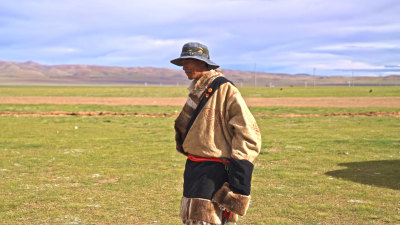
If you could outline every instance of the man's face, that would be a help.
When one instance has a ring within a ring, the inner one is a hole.
[[[196,79],[200,78],[203,74],[203,72],[207,70],[207,64],[204,62],[199,60],[193,59],[183,59],[182,62],[183,66],[183,70],[184,70],[189,80]]]

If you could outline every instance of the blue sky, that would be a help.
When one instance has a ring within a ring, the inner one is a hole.
[[[183,44],[190,41],[197,41],[205,44],[210,48],[211,59],[223,68],[282,73],[313,73],[313,67],[318,75],[371,75],[376,76],[394,74],[400,74],[400,1],[394,0],[233,0],[146,0],[142,1],[124,0],[19,0],[12,1],[0,0],[0,60],[21,62],[29,60],[48,65],[65,64],[77,64],[119,66],[148,66],[180,69],[169,63],[171,59],[178,57]]]

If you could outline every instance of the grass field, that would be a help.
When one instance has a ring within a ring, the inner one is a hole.
[[[187,97],[187,87],[99,87],[74,87],[32,86],[0,86],[0,96],[73,96],[96,97]],[[354,87],[286,87],[280,88],[250,87],[238,87],[244,97],[323,97],[375,97],[396,96],[400,96],[400,86],[382,87],[378,86],[372,87]]]
[[[30,112],[34,113],[39,112],[66,111],[64,112],[103,112],[134,113],[143,114],[141,113],[153,114],[160,113],[171,114],[180,112],[183,106],[141,106],[123,105],[119,106],[97,105],[63,105],[41,104],[0,104],[0,112]],[[339,107],[329,107],[325,108],[319,107],[279,107],[272,106],[268,107],[249,107],[252,112],[256,114],[260,114],[264,113],[275,114],[293,113],[297,114],[336,113],[354,113],[377,112],[399,112],[400,108],[392,108],[370,107],[366,108],[354,107],[347,108]]]
[[[0,224],[180,224],[178,217],[180,200],[182,192],[182,176],[185,157],[175,152],[173,124],[175,117],[155,117],[151,118],[133,117],[26,117],[6,116],[0,118]],[[255,163],[252,192],[252,203],[247,215],[238,224],[400,224],[400,123],[397,117],[319,117],[283,118],[258,116],[257,120],[263,137],[262,151]],[[141,106],[57,105],[28,105],[0,104],[0,111],[28,112],[73,111],[104,111],[150,113],[173,113],[181,107]],[[311,113],[390,111],[400,111],[398,108],[355,108],[251,107],[253,113]],[[38,96],[52,94],[24,87],[24,91],[0,89],[1,95],[31,95],[36,92]],[[112,93],[116,96],[125,96],[116,89],[107,90],[78,88],[83,93],[88,93],[92,96],[97,93]],[[400,96],[397,89],[388,88],[388,92],[381,96]],[[63,91],[53,87],[54,92],[69,96],[68,87]],[[314,95],[305,89],[302,96]],[[148,95],[164,92],[154,89]]]

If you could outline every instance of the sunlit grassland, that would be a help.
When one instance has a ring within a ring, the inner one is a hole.
[[[140,87],[136,86],[106,87],[95,87],[97,86],[85,87],[77,86],[67,87],[57,86],[59,87],[49,86],[0,86],[0,96],[70,96],[93,97],[183,97],[187,96],[187,87],[165,87]],[[385,87],[381,86],[367,87],[359,87],[284,87],[280,88],[252,87],[238,87],[244,97],[329,97],[375,97],[396,96],[400,96],[400,86],[395,86]]]
[[[370,224],[399,223],[400,219],[400,175],[400,124],[397,118],[285,118],[279,119],[264,117],[257,120],[263,131],[263,151],[256,164],[257,167],[254,182],[253,195],[262,197],[253,201],[254,212],[254,224],[271,224]],[[272,211],[265,212],[265,208]]]
[[[0,221],[4,224],[151,224],[154,220],[159,224],[179,224],[179,207],[182,190],[182,176],[185,158],[174,150],[173,118],[101,117],[0,117]],[[239,224],[393,224],[400,223],[399,203],[400,199],[400,124],[398,118],[386,117],[351,118],[341,117],[295,118],[256,117],[263,136],[262,152],[255,163],[252,193],[252,203],[247,215]]]
[[[182,191],[182,179],[185,157],[175,152],[173,124],[175,117],[155,117],[151,118],[135,117],[47,117],[1,116],[0,121],[0,224],[179,224],[179,208]],[[256,116],[263,137],[262,152],[255,162],[251,206],[246,217],[242,218],[240,224],[400,224],[400,126],[399,117],[313,117],[287,118]],[[77,96],[100,97],[186,97],[187,89],[180,87],[0,87],[0,96]],[[244,97],[337,97],[400,96],[400,87],[334,87],[282,88],[253,88],[240,88]],[[18,112],[85,111],[97,112],[108,111],[124,113],[177,113],[182,106],[114,106],[92,105],[0,104],[0,111]],[[253,114],[296,113],[304,114],[323,113],[400,111],[400,108],[328,108],[306,107],[250,107]]]
[[[32,112],[30,113],[43,112],[61,111],[70,112],[113,112],[129,114],[155,114],[157,113],[172,114],[180,112],[183,106],[143,106],[123,105],[119,106],[97,105],[63,105],[41,104],[0,104],[0,112]],[[254,114],[282,114],[286,113],[303,114],[352,113],[381,112],[396,112],[400,111],[400,108],[392,108],[370,107],[366,108],[360,107],[349,108],[337,107],[289,107],[270,106],[266,107],[249,107]]]
[[[57,86],[56,87],[52,86],[0,86],[0,96],[68,96],[91,97],[183,97],[187,95],[187,88],[183,87],[139,87],[135,86],[129,87],[130,86],[111,87],[81,86],[73,86],[69,87]]]
[[[22,224],[48,224],[77,222],[85,224],[144,224],[160,218],[169,218],[178,213],[172,210],[177,199],[177,192],[180,188],[180,176],[175,176],[181,172],[181,157],[174,153],[170,126],[172,119],[160,118],[73,118],[60,117],[54,118],[41,118],[14,117],[10,118],[1,118],[2,124],[0,133],[1,163],[1,221],[11,224],[18,222]]]
[[[0,112],[33,112],[31,113],[40,112],[62,111],[69,112],[76,112],[80,111],[87,112],[102,112],[109,111],[107,112],[128,113],[132,114],[137,113],[145,113],[149,114],[154,113],[163,113],[170,114],[179,112],[182,108],[182,106],[141,106],[123,105],[119,106],[97,105],[83,105],[79,104],[75,105],[63,105],[41,104],[0,104]]]

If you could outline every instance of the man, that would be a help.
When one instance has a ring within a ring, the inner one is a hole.
[[[259,129],[254,118],[250,112],[238,90],[233,84],[224,77],[220,70],[216,70],[219,66],[210,60],[209,53],[207,46],[196,42],[189,42],[183,46],[181,56],[171,61],[174,65],[182,66],[187,76],[192,82],[189,87],[189,95],[183,108],[175,123],[176,150],[188,157],[185,167],[184,178],[184,191],[181,203],[180,216],[184,224],[226,224],[230,222],[235,223],[238,219],[238,215],[243,216],[247,211],[250,200],[250,190],[253,167],[252,163],[259,154],[261,145],[261,137]]]

